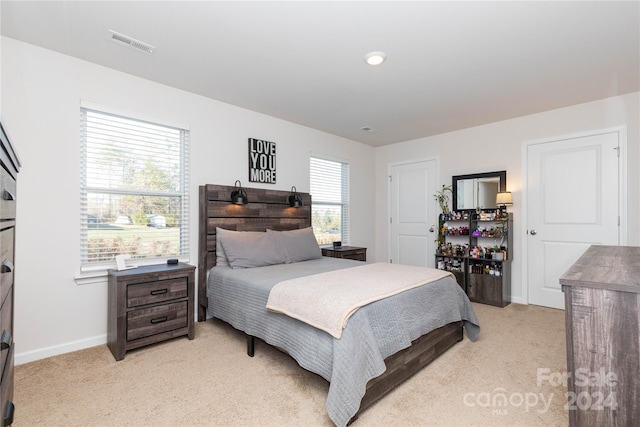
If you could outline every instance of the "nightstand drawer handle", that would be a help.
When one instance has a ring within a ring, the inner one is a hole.
[[[155,290],[151,291],[150,294],[153,295],[159,295],[164,294],[168,292],[168,290],[166,287],[165,289]]]
[[[163,317],[154,319],[151,319],[151,323],[154,324],[165,322],[168,320],[168,317],[166,316]]]
[[[2,335],[0,341],[0,350],[6,350],[10,348],[11,346],[12,339],[11,334],[8,330],[3,330]]]

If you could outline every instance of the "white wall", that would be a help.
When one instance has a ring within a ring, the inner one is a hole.
[[[153,120],[189,126],[191,133],[191,264],[197,264],[197,186],[205,183],[232,184],[238,178],[247,186],[247,138],[255,137],[277,142],[278,185],[263,187],[287,190],[294,184],[299,191],[309,191],[308,160],[310,152],[351,162],[351,244],[369,247],[369,260],[384,261],[388,260],[387,177],[389,163],[436,157],[439,161],[440,184],[450,183],[452,175],[507,169],[508,187],[514,194],[516,259],[513,264],[513,298],[522,302],[522,262],[517,252],[521,245],[522,144],[526,141],[622,125],[627,125],[628,245],[640,245],[640,200],[639,93],[622,96],[374,149],[368,146],[155,83],[6,38],[2,38],[0,100],[3,118],[23,165],[18,181],[18,216],[16,252],[16,315],[15,320],[16,362],[20,363],[106,342],[107,302],[107,284],[77,285],[74,278],[79,272],[79,108],[81,99]]]
[[[300,192],[309,192],[309,153],[347,160],[351,163],[351,209],[353,219],[351,226],[351,244],[373,247],[375,186],[372,179],[374,168],[374,149],[368,146],[162,85],[7,38],[2,38],[2,99],[4,120],[23,165],[18,178],[18,218],[16,234],[15,321],[16,364],[106,342],[107,322],[107,282],[78,286],[73,277],[79,274],[79,187],[80,183],[79,112],[81,99],[159,122],[189,126],[191,132],[190,221],[190,261],[197,265],[198,201],[198,186],[207,183],[232,185],[239,178],[244,185],[289,190],[294,184]],[[247,178],[247,141],[250,136],[277,142],[277,185],[250,185]]]
[[[515,302],[527,302],[522,290],[522,246],[523,242],[522,203],[522,158],[523,143],[539,139],[619,126],[626,126],[627,130],[627,208],[625,213],[627,222],[627,245],[640,245],[640,172],[637,167],[640,163],[640,92],[573,106],[440,135],[381,147],[376,150],[376,232],[375,261],[387,260],[388,242],[387,184],[388,164],[396,162],[412,161],[423,158],[439,158],[439,184],[451,184],[451,176],[456,175],[503,170],[507,170],[507,189],[513,193],[514,205],[508,209],[514,213],[514,238],[515,252],[512,267],[512,297]]]

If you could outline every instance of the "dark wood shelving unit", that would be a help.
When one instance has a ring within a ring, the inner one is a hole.
[[[471,301],[503,307],[510,303],[511,285],[511,263],[513,256],[512,232],[513,224],[513,214],[509,213],[504,218],[488,219],[482,218],[478,213],[468,213],[466,218],[452,218],[445,215],[440,215],[438,234],[439,245],[436,251],[434,267],[450,271],[454,274],[458,283],[467,294]],[[505,249],[481,255],[471,251],[473,247],[492,248],[496,246]],[[474,235],[474,231],[480,228],[486,230],[494,230],[494,234]],[[458,246],[467,246],[463,251],[454,249]],[[453,250],[447,250],[450,244]],[[499,228],[500,234],[495,233]]]

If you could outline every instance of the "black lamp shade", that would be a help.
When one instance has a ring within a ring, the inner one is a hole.
[[[300,195],[298,194],[296,189],[294,185],[291,190],[291,194],[288,198],[289,206],[292,207],[301,207],[303,206],[303,202]]]
[[[239,180],[237,180],[235,184],[236,189],[231,193],[231,203],[236,204],[247,204],[248,200],[247,195],[245,191],[241,186],[241,184]]]

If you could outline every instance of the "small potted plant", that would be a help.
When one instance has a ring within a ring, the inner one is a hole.
[[[444,224],[447,219],[447,216],[449,212],[449,196],[446,192],[452,193],[451,186],[447,186],[443,185],[441,190],[435,193],[434,197],[440,206],[441,212],[442,212],[439,216],[439,221],[438,232],[436,242],[439,248],[444,241]]]
[[[502,260],[507,260],[507,249],[503,245],[507,239],[509,230],[508,231],[508,226],[507,222],[508,220],[508,216],[504,216],[499,219],[499,225],[496,226],[494,237],[500,237],[500,243],[495,245],[500,251],[500,256],[495,259]]]
[[[449,214],[449,194],[453,195],[452,194],[452,190],[451,186],[447,186],[443,185],[441,190],[436,192],[434,195],[435,200],[437,201],[441,209],[442,214]]]
[[[502,247],[507,237],[508,231],[508,226],[507,224],[508,218],[506,215],[505,217],[501,217],[499,220],[499,225],[496,226],[495,235],[495,237],[499,237],[501,238],[499,247]]]

